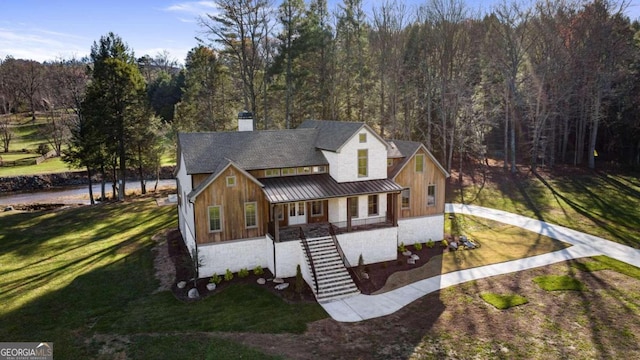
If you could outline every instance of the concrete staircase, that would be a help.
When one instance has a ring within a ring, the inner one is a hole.
[[[307,239],[307,241],[316,271],[317,280],[312,280],[311,288],[315,293],[315,281],[318,281],[318,292],[315,294],[318,302],[325,302],[341,298],[352,296],[360,293],[347,269],[344,265],[331,236]],[[310,262],[304,249],[304,245],[301,244],[309,272],[309,274],[313,274]]]

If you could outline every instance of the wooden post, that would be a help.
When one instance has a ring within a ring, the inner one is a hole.
[[[273,211],[274,217],[273,222],[274,220],[274,231],[275,241],[278,242],[280,241],[279,236],[279,206],[275,205],[273,205]]]
[[[348,197],[347,197],[346,201],[347,205],[347,232],[351,232],[352,228],[352,224],[351,219],[352,219],[351,212],[351,205],[352,199]]]

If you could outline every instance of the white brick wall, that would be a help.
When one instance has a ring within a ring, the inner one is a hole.
[[[179,225],[181,233],[189,249],[192,249],[195,243],[195,236],[194,209],[193,204],[189,203],[186,196],[188,194],[192,191],[192,181],[191,176],[186,173],[186,168],[183,156],[181,154],[179,161],[178,173],[176,174],[176,178],[179,185],[179,189],[183,192],[179,195],[180,201],[178,207]],[[186,203],[186,207],[182,205]]]
[[[215,273],[221,275],[225,273],[227,269],[235,273],[244,268],[250,270],[254,269],[258,265],[264,268],[268,268],[269,263],[268,256],[273,256],[273,250],[270,239],[265,237],[248,240],[233,241],[213,244],[204,244],[198,246],[199,254],[203,261],[203,265],[200,269],[200,278],[212,276]]]
[[[296,266],[300,263],[301,269],[306,266],[302,252],[302,248],[299,241],[288,241],[286,242],[276,243],[276,277],[292,277],[296,275]]]
[[[357,266],[360,254],[362,254],[365,264],[394,260],[397,258],[397,228],[392,227],[379,229],[341,234],[337,236],[339,242],[349,262],[353,266]]]
[[[444,237],[444,214],[430,216],[402,219],[398,220],[398,245],[403,242],[406,246],[418,242],[426,242],[430,239],[434,241],[441,241]]]
[[[380,141],[377,137],[366,128],[363,128],[360,133],[367,133],[367,143],[359,143],[359,134],[357,134],[344,144],[339,153],[335,153],[322,150],[330,165],[330,175],[339,183],[345,182],[382,179],[387,179],[387,153],[385,144]],[[368,149],[368,177],[358,177],[358,149]]]

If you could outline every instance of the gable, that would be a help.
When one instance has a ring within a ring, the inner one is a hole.
[[[261,187],[265,186],[261,183],[250,174],[241,168],[231,161],[227,160],[226,164],[221,164],[217,170],[199,183],[187,196],[189,201],[192,202],[208,187],[222,177],[229,168],[233,168],[240,174],[256,184]]]

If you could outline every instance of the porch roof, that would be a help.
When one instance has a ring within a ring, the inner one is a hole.
[[[261,178],[260,182],[264,185],[263,189],[270,203],[284,203],[300,201],[314,200],[379,193],[400,192],[403,188],[392,180],[388,179],[372,180],[342,183],[338,183],[328,174],[318,174],[314,175],[291,176],[267,178]]]

